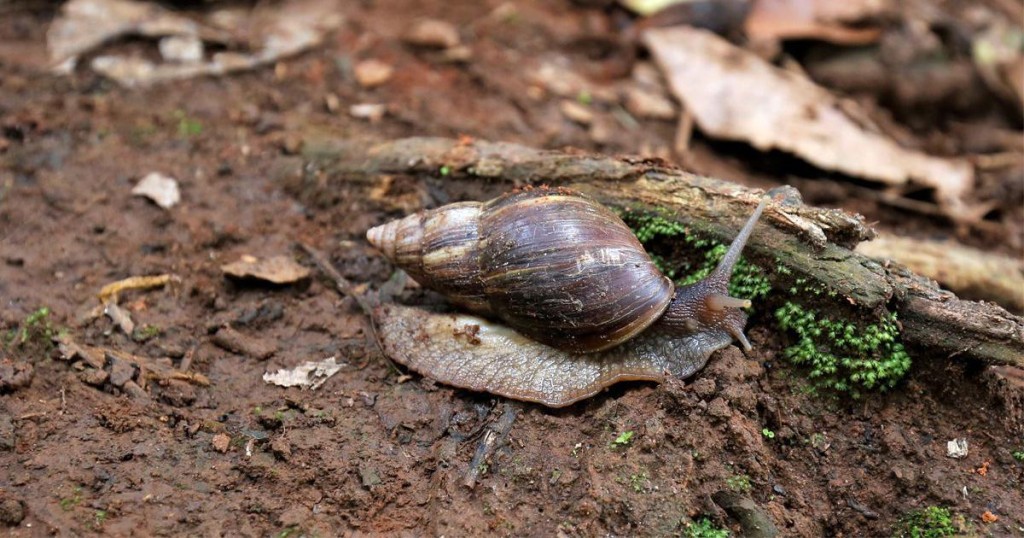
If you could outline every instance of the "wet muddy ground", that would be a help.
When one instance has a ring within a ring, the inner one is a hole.
[[[366,229],[398,214],[494,186],[447,186],[442,177],[390,189],[411,194],[383,204],[370,185],[352,185],[328,207],[306,207],[282,186],[310,142],[324,137],[381,140],[414,135],[469,136],[539,146],[670,157],[675,121],[645,120],[634,129],[598,133],[565,116],[559,103],[522,74],[531,59],[555,54],[579,70],[598,69],[579,36],[610,25],[606,11],[565,3],[385,2],[348,5],[345,24],[325,45],[272,67],[222,78],[201,78],[131,91],[83,70],[64,78],[45,72],[45,27],[55,6],[14,11],[0,22],[0,325],[16,335],[0,359],[8,370],[0,397],[0,530],[7,535],[172,535],[321,536],[359,534],[550,536],[679,535],[701,517],[737,532],[739,526],[711,498],[720,490],[746,494],[768,514],[783,536],[883,536],[912,512],[934,506],[949,508],[962,532],[996,536],[1024,535],[1024,471],[1020,392],[984,365],[915,352],[912,373],[895,390],[854,400],[809,393],[803,371],[783,360],[784,338],[767,318],[755,317],[747,329],[756,350],[745,356],[734,347],[717,354],[701,374],[684,382],[625,384],[563,410],[524,404],[506,442],[479,469],[475,489],[463,485],[483,430],[507,410],[503,400],[446,387],[390,365],[367,339],[368,323],[354,298],[342,296],[319,273],[296,284],[277,286],[225,278],[220,267],[241,257],[288,255],[313,269],[297,242],[316,246],[353,283],[380,286],[393,271],[362,239]],[[692,143],[691,167],[750,185],[767,188],[794,179],[810,201],[857,210],[890,229],[940,235],[957,233],[944,219],[915,216],[902,220],[857,187],[809,185],[805,170],[743,166],[751,151],[697,137]],[[400,41],[404,27],[421,15],[444,18],[469,30],[473,59],[455,65]],[[128,336],[106,316],[92,317],[102,286],[133,275],[176,275],[176,280],[156,289],[123,292],[120,301],[138,327]],[[99,379],[82,361],[66,361],[48,337],[61,333],[85,345],[146,358]],[[265,384],[264,372],[332,356],[345,365],[316,392]],[[130,192],[140,178],[155,170],[179,180],[182,202],[167,211]],[[1019,252],[1020,222],[1008,217],[964,239],[973,245],[1003,253]],[[352,77],[353,60],[375,57],[397,68],[388,84],[364,89]],[[349,104],[386,102],[389,111],[378,123],[350,117]],[[960,460],[947,457],[947,441],[968,438],[969,454]],[[158,375],[169,367],[199,374],[209,381]],[[49,310],[20,338],[26,319],[45,307]],[[403,300],[422,300],[423,291],[408,289]],[[771,166],[794,165],[780,157]]]

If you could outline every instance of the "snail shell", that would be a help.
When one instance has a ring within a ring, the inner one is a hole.
[[[368,231],[368,240],[422,285],[446,295],[452,301],[482,315],[498,318],[522,333],[538,341],[563,350],[585,353],[609,349],[639,334],[658,319],[671,301],[674,287],[671,281],[660,273],[630,229],[610,209],[580,196],[537,190],[506,195],[486,203],[458,203],[419,213]]]
[[[443,383],[558,407],[586,398],[621,380],[662,380],[666,374],[687,378],[703,367],[711,353],[737,339],[749,348],[742,331],[747,317],[737,307],[750,304],[727,296],[726,288],[732,269],[764,206],[763,201],[734,242],[719,267],[701,282],[678,289],[660,273],[629,228],[609,209],[588,198],[562,189],[513,192],[485,203],[463,202],[417,213],[367,231],[368,241],[425,287],[439,292],[477,316],[432,313],[419,308],[385,304],[374,313],[383,350],[392,359]]]

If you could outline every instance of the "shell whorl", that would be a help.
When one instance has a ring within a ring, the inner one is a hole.
[[[673,284],[659,272],[629,228],[611,210],[583,196],[555,191],[536,190],[507,194],[484,204],[460,203],[422,212],[370,230],[367,234],[369,241],[419,283],[476,312],[500,318],[516,330],[553,347],[575,352],[593,352],[611,348],[639,334],[658,319],[673,297]]]
[[[481,314],[491,313],[480,277],[478,260],[479,236],[479,223],[482,204],[477,202],[462,202],[431,210],[419,212],[368,230],[367,239],[371,244],[423,286],[443,294],[453,302]]]

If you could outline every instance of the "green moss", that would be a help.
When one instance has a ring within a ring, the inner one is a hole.
[[[701,253],[695,258],[675,264],[653,251],[650,255],[655,265],[661,272],[681,285],[691,284],[705,278],[718,264],[728,249],[727,245],[699,236],[680,223],[664,216],[652,213],[626,212],[620,214],[639,240],[650,252],[658,239],[673,239],[680,244],[685,245],[687,251],[697,251]],[[735,267],[729,286],[729,293],[734,296],[753,300],[767,296],[772,286],[767,274],[763,269],[741,258]]]
[[[781,327],[796,334],[798,340],[784,351],[786,358],[795,364],[810,368],[809,377],[814,388],[824,388],[859,396],[862,390],[883,390],[891,388],[904,376],[911,366],[911,359],[899,341],[899,329],[895,313],[886,314],[875,324],[862,324],[836,319],[788,300],[784,305],[775,311],[775,318]]]
[[[683,538],[728,538],[730,534],[728,530],[717,527],[712,521],[706,518],[700,518],[688,524],[683,533]]]
[[[688,236],[686,227],[680,223],[655,214],[632,212],[619,212],[622,218],[633,231],[637,238],[645,246],[657,237],[665,237]]]
[[[773,287],[764,270],[757,266],[741,258],[734,268],[733,274],[729,284],[729,291],[730,295],[741,298],[754,300],[766,297]],[[687,276],[678,282],[683,285],[697,282],[704,278],[713,271],[729,248],[722,244],[717,244],[706,252],[703,260]]]
[[[962,516],[955,516],[949,509],[935,506],[931,506],[912,512],[902,519],[893,530],[893,538],[937,538],[959,534],[964,524]]]
[[[647,488],[649,480],[649,477],[646,471],[641,471],[641,472],[630,475],[630,481],[632,488],[636,493],[643,493]]]
[[[186,112],[182,110],[176,110],[173,115],[177,122],[177,130],[180,138],[190,138],[195,137],[201,134],[203,130],[203,124],[198,120],[188,116]]]
[[[891,389],[910,369],[911,359],[899,341],[900,329],[894,314],[890,313],[873,323],[855,320],[864,315],[851,308],[829,316],[807,305],[814,304],[835,305],[840,298],[837,292],[827,287],[810,285],[806,279],[795,276],[781,259],[776,259],[773,267],[764,269],[741,258],[735,267],[729,287],[730,295],[755,301],[771,298],[785,303],[774,312],[779,327],[797,336],[796,342],[785,350],[785,357],[795,364],[810,368],[809,376],[812,390],[827,389],[857,396],[863,391]],[[717,265],[728,249],[727,245],[708,239],[672,218],[667,212],[623,211],[621,216],[649,252],[656,266],[667,276],[681,285],[691,284],[705,278]],[[664,257],[676,253],[698,252],[695,256],[682,260]],[[671,246],[675,252],[658,254],[667,244]],[[775,282],[776,293],[770,297]],[[836,305],[838,310],[846,305]]]
[[[1020,450],[1012,452],[1012,457],[1016,460],[1020,462],[1024,462],[1024,450]]]
[[[726,486],[733,491],[739,493],[749,493],[752,489],[752,484],[748,475],[734,475],[726,478]]]
[[[133,340],[139,343],[143,343],[156,337],[162,334],[162,329],[157,326],[147,324],[141,327],[136,327],[132,335]]]

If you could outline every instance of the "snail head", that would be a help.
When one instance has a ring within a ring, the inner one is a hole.
[[[719,264],[707,277],[693,284],[678,288],[672,301],[664,314],[663,319],[667,326],[676,327],[687,333],[702,331],[720,331],[724,332],[740,343],[746,352],[752,348],[743,331],[748,316],[741,310],[751,306],[751,300],[732,297],[728,293],[729,281],[746,243],[766,205],[767,197],[760,204],[731,244]]]

